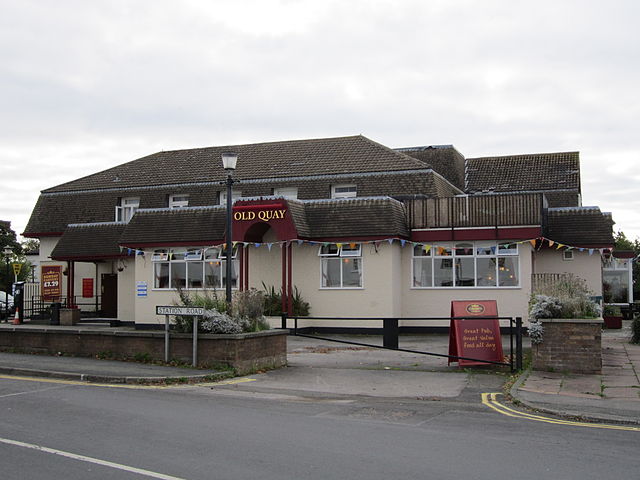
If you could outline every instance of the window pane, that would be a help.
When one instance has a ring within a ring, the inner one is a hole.
[[[475,281],[475,277],[474,258],[457,258],[455,263],[456,269],[455,286],[465,286],[467,287],[474,286]]]
[[[603,298],[605,303],[626,303],[629,301],[628,296],[629,282],[628,271],[603,271]]]
[[[324,245],[320,247],[319,254],[321,256],[337,256],[339,252],[338,246],[334,244],[330,244],[328,245]]]
[[[154,263],[154,288],[169,288],[169,263],[161,263],[157,262],[159,263]]]
[[[496,257],[492,258],[480,258],[476,259],[477,263],[477,278],[476,282],[477,286],[497,286],[496,267]]]
[[[213,259],[217,259],[219,256],[219,249],[215,248],[210,248],[206,250],[205,251],[205,259],[208,260]]]
[[[436,258],[434,261],[434,286],[438,287],[442,286],[449,287],[453,286],[453,258],[445,259]]]
[[[217,261],[210,261],[205,263],[205,288],[211,288],[218,289],[222,288],[221,263],[223,262]]]
[[[203,284],[203,266],[202,262],[191,262],[187,264],[188,280],[188,288],[202,288]]]
[[[518,253],[518,247],[517,243],[502,243],[498,245],[498,254],[501,255],[517,255]]]
[[[476,253],[478,256],[495,255],[496,251],[496,247],[495,245],[491,246],[486,245],[488,246],[477,246],[476,249]]]
[[[238,270],[239,262],[238,260],[232,260],[232,288],[235,288],[237,285],[237,279],[238,275],[237,274]],[[226,260],[221,261],[222,279],[222,284],[223,288],[226,288]]]
[[[414,262],[413,279],[413,287],[432,287],[432,262],[431,258],[416,258],[412,261]]]
[[[179,262],[171,264],[171,288],[185,288],[186,284],[186,263],[180,263]]]
[[[458,256],[472,256],[473,254],[474,248],[473,250],[473,245],[469,243],[462,243],[460,244],[456,244],[455,249],[455,255]]]
[[[180,261],[184,260],[186,252],[186,249],[176,249],[171,251],[170,258],[171,261]]]
[[[341,260],[338,258],[324,258],[321,260],[322,276],[322,287],[340,287],[340,264]]]
[[[429,256],[429,258],[432,254],[432,250],[433,250],[430,245],[416,245],[414,248],[414,253],[413,253],[415,257],[425,256]]]
[[[439,256],[450,256],[452,255],[452,251],[451,247],[448,247],[438,246],[437,245],[433,247],[434,251],[434,255]]]
[[[498,258],[498,274],[499,286],[518,286],[518,261],[517,257],[508,257],[506,258]]]
[[[343,281],[343,287],[362,287],[361,270],[361,258],[346,258],[342,259]]]
[[[360,244],[356,244],[352,246],[348,244],[344,245],[342,245],[341,250],[341,256],[345,257],[350,256],[348,257],[357,256],[355,257],[361,256],[361,246]]]

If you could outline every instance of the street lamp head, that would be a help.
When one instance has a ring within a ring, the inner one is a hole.
[[[236,153],[228,152],[224,152],[226,153],[222,153],[222,157],[223,167],[228,173],[232,173],[236,168],[237,159],[238,157]]]
[[[3,252],[4,256],[8,258],[10,256],[13,254],[13,249],[9,246],[8,245],[4,247]]]

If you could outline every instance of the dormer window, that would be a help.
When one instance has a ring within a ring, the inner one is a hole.
[[[234,190],[236,189],[232,190],[232,201],[234,202],[242,197],[242,192],[239,190]],[[226,191],[221,191],[219,194],[219,198],[220,200],[219,204],[222,205],[226,205]]]
[[[189,195],[182,194],[169,195],[169,208],[173,209],[174,208],[181,208],[189,206]]]
[[[129,197],[127,198],[120,198],[118,204],[115,208],[115,222],[128,223],[136,211],[139,207],[139,197]]]
[[[278,196],[287,199],[298,199],[298,187],[281,187],[279,188],[274,188],[273,193],[274,196]]]
[[[357,196],[357,189],[356,185],[348,185],[332,185],[331,196],[333,198],[351,198]]]

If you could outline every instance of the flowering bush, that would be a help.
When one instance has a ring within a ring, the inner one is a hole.
[[[541,322],[535,321],[536,322],[531,322],[528,329],[529,335],[533,344],[538,344],[542,343],[543,338],[544,330],[543,326]]]
[[[261,292],[254,289],[239,291],[234,294],[231,307],[231,316],[227,311],[227,304],[223,299],[219,299],[216,292],[188,293],[182,290],[178,291],[181,306],[200,307],[205,308],[205,313],[198,325],[198,330],[203,333],[226,334],[235,334],[247,332],[253,332],[270,329],[270,327],[263,314],[264,308],[264,299]],[[194,317],[190,316],[175,316],[175,327],[178,332],[192,333]]]
[[[601,306],[596,302],[591,299],[591,293],[587,287],[584,280],[569,274],[565,279],[546,286],[540,289],[532,295],[529,307],[529,314],[531,319],[554,318],[597,318],[601,316],[602,312]]]

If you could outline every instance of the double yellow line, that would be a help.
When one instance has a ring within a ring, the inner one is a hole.
[[[506,416],[527,420],[554,424],[571,426],[628,431],[640,431],[640,427],[591,423],[549,418],[543,416],[531,414],[515,410],[504,405],[497,401],[496,397],[502,393],[482,393],[482,403],[488,407]]]

